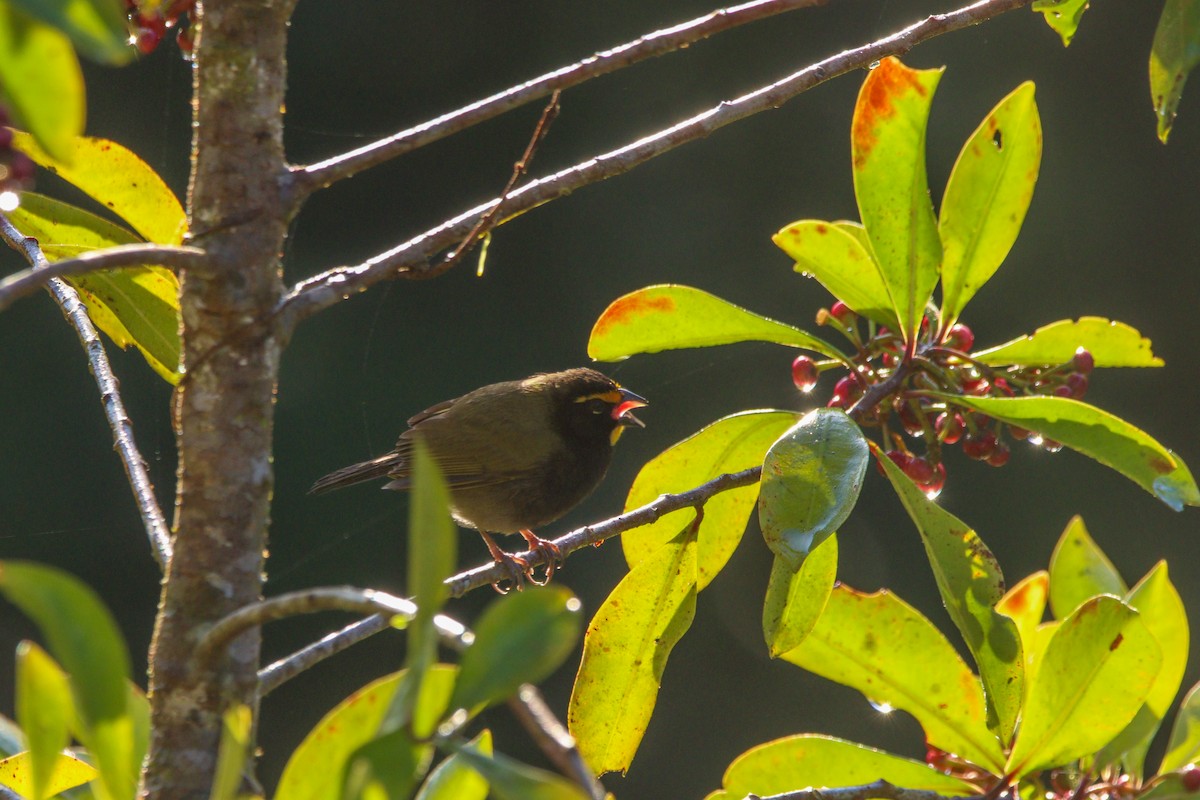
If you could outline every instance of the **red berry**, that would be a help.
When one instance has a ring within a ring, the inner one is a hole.
[[[1188,765],[1190,766],[1181,773],[1181,782],[1185,790],[1189,792],[1195,792],[1200,790],[1200,769],[1193,765]]]
[[[843,302],[839,300],[832,305],[829,311],[830,315],[838,321],[844,324],[848,324],[854,321],[857,315]]]
[[[913,405],[901,398],[897,398],[893,404],[893,409],[899,418],[902,426],[909,435],[916,436],[921,435],[924,429],[921,412],[915,409]]]
[[[994,467],[1002,467],[1009,461],[1011,454],[1009,447],[1003,443],[997,443],[994,450],[986,459],[986,463]]]
[[[929,499],[935,499],[944,487],[946,479],[946,469],[943,463],[938,463],[934,468],[932,477],[923,484],[923,488],[924,492]]]
[[[1076,371],[1085,375],[1090,374],[1094,367],[1094,356],[1087,350],[1081,347],[1074,353],[1073,364]]]
[[[1080,372],[1074,372],[1067,376],[1066,386],[1072,391],[1072,397],[1078,399],[1082,399],[1088,390],[1089,380],[1087,376]]]
[[[987,395],[990,389],[990,385],[989,381],[981,376],[976,377],[968,377],[963,380],[961,385],[963,390],[966,394],[978,396],[983,396]]]
[[[162,38],[162,34],[150,28],[144,27],[138,30],[135,39],[135,43],[138,50],[144,55],[152,53],[156,49]]]
[[[1010,425],[1008,429],[1011,437],[1016,440],[1025,440],[1029,438],[1031,434],[1029,430],[1015,426]]]
[[[885,455],[902,470],[906,470],[908,464],[913,458],[910,453],[904,451],[892,449],[886,452]],[[886,477],[886,473],[882,464],[877,461],[876,466],[880,474]]]
[[[835,397],[841,397],[845,400],[851,402],[858,399],[862,395],[862,390],[857,381],[853,376],[848,375],[841,378],[835,385],[833,393]]]
[[[964,438],[962,446],[964,454],[973,459],[984,460],[988,458],[996,448],[997,442],[995,435],[989,431],[978,431],[969,434]]]
[[[1051,439],[1043,439],[1041,446],[1046,451],[1050,453],[1058,453],[1063,447],[1062,443]]]
[[[795,358],[792,364],[792,379],[797,389],[805,394],[812,391],[818,380],[819,374],[813,359],[804,355]]]
[[[1071,398],[1075,395],[1069,385],[1064,384],[1055,388],[1053,395],[1058,397]]]
[[[13,137],[13,130],[8,127],[0,127],[0,150],[7,150],[11,148]]]
[[[964,352],[969,352],[973,346],[975,338],[972,329],[960,323],[950,327],[945,336],[944,343],[947,347]]]
[[[933,465],[924,457],[912,457],[904,468],[905,474],[917,484],[923,486],[929,484],[934,478],[935,474]]]
[[[19,152],[13,152],[10,157],[9,166],[9,172],[11,177],[16,181],[23,183],[27,183],[34,177],[35,165],[33,161],[23,153]]]
[[[936,418],[934,428],[941,441],[947,444],[955,444],[961,439],[963,431],[963,421],[957,413],[953,414],[943,413]]]
[[[1015,393],[1005,378],[1001,377],[995,379],[992,384],[994,388],[998,390],[1005,395],[1009,397],[1015,396]]]

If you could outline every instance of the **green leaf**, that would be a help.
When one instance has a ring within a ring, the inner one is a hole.
[[[814,220],[801,220],[785,227],[772,237],[773,242],[796,261],[795,270],[816,279],[835,296],[860,315],[896,329],[901,328],[895,310],[896,306],[881,268],[871,252],[869,240],[856,236],[840,224]]]
[[[54,765],[54,770],[45,789],[47,796],[53,796],[95,780],[98,774],[95,768],[80,759],[60,752]],[[10,789],[21,797],[32,797],[34,793],[33,784],[33,768],[31,754],[26,751],[0,760],[0,785]]]
[[[831,535],[807,557],[798,571],[794,571],[778,556],[774,559],[763,609],[763,623],[764,637],[772,658],[776,658],[799,645],[817,623],[831,594],[836,576],[838,549],[836,535]]]
[[[31,642],[23,641],[18,645],[16,653],[16,718],[25,735],[29,750],[30,789],[28,795],[35,800],[50,797],[49,786],[58,764],[60,753],[69,743],[75,715],[68,676],[41,647]]]
[[[136,51],[132,46],[123,8],[119,0],[11,0],[12,5],[19,7],[27,13],[66,33],[82,54],[91,59],[112,66],[117,66],[130,62]]]
[[[1004,757],[998,740],[988,729],[981,683],[938,629],[918,611],[887,590],[868,595],[841,584],[835,588],[814,630],[798,647],[782,655],[783,660],[857,690],[873,702],[906,711],[922,725],[927,743],[958,755],[996,774],[1001,771]]]
[[[1148,491],[1174,510],[1179,511],[1186,505],[1200,505],[1200,489],[1183,461],[1144,432],[1109,412],[1074,399],[1057,397],[984,398],[942,395],[947,401],[976,410],[1002,421],[1033,431],[1082,453],[1121,473]]]
[[[179,281],[170,270],[156,265],[94,272],[66,279],[80,292],[92,321],[123,349],[134,344],[158,374],[173,385],[181,379],[178,369],[180,353]],[[44,196],[26,192],[22,194],[22,205],[8,215],[21,234],[38,239],[49,261],[56,261],[107,247],[140,241],[134,234],[89,212]]]
[[[0,3],[0,85],[16,119],[28,127],[30,134],[17,134],[27,138],[31,135],[48,152],[63,160],[71,160],[71,140],[83,133],[86,113],[85,92],[82,71],[69,39],[60,32],[28,15],[11,3]]]
[[[988,726],[997,730],[1003,743],[1010,742],[1020,711],[1023,692],[1023,660],[1020,637],[1015,622],[995,609],[1004,592],[1004,580],[996,558],[971,527],[934,503],[880,449],[871,445],[875,456],[919,531],[944,604],[975,659],[983,684],[989,712]]]
[[[859,93],[852,123],[852,156],[855,191],[861,218],[868,234],[906,340],[911,340],[917,330],[938,277],[942,251],[929,192],[925,164],[925,134],[930,104],[943,70],[911,70],[894,57],[887,57],[870,71]]]
[[[1045,612],[1049,590],[1049,572],[1039,571],[1027,577],[1008,590],[996,605],[996,611],[1012,619],[1016,625],[1022,645],[1027,683],[1031,680],[1034,656],[1041,652],[1038,646],[1038,634]]]
[[[1156,29],[1149,60],[1149,76],[1151,97],[1157,121],[1158,136],[1165,145],[1168,139],[1187,77],[1200,61],[1200,0],[1166,0]]]
[[[374,738],[403,676],[402,670],[368,684],[352,694],[324,716],[292,753],[283,771],[275,796],[276,800],[337,800],[341,795],[344,773],[348,760]],[[414,714],[414,725],[430,730],[442,716],[454,687],[457,667],[436,664],[426,675]]]
[[[753,313],[701,290],[681,285],[658,285],[644,288],[620,297],[607,307],[595,323],[588,342],[588,356],[598,361],[617,361],[639,353],[651,353],[674,349],[704,347],[748,341],[765,341],[814,351],[830,357],[846,360],[836,348],[798,328]]]
[[[763,462],[762,483],[758,502],[759,522],[768,547],[794,571],[799,569],[805,558],[844,522],[856,504],[869,459],[867,442],[858,425],[841,409],[819,408],[807,414],[772,445]]]
[[[707,800],[741,800],[751,793],[764,796],[794,791],[799,787],[834,787],[867,784],[881,779],[906,788],[932,791],[951,796],[970,794],[976,791],[964,781],[942,773],[922,763],[846,740],[812,734],[800,734],[779,739],[756,746],[737,757],[724,773],[722,792],[710,794]]]
[[[127,683],[130,677],[130,661],[115,621],[92,590],[73,576],[51,567],[21,561],[5,561],[0,566],[0,593],[37,623],[54,656],[70,676],[80,728],[79,737],[89,751],[99,771],[104,794],[111,798],[133,797],[141,765],[135,750],[133,723],[129,712]]]
[[[358,748],[348,759],[344,770],[340,797],[344,800],[388,800],[392,798],[407,798],[428,769],[428,763],[432,755],[432,748],[428,743],[415,741],[408,730],[403,728],[390,731],[372,739]]]
[[[433,619],[441,609],[449,593],[444,581],[454,571],[457,555],[457,532],[450,515],[450,493],[439,468],[424,443],[418,437],[414,446],[414,474],[409,519],[409,542],[408,581],[417,609],[415,617],[407,626],[408,643],[405,676],[377,733],[384,735],[409,725],[424,676],[437,658],[437,636]],[[427,738],[434,730],[414,727],[412,732],[419,738]]]
[[[947,328],[957,320],[968,302],[997,270],[1015,242],[1032,198],[1038,175],[1042,150],[1042,132],[1032,82],[1025,82],[1001,101],[988,115],[963,146],[947,183],[939,219],[938,228],[944,252],[941,271],[942,289],[942,327]]]
[[[501,754],[489,753],[470,744],[463,746],[455,747],[455,752],[467,764],[485,778],[493,794],[500,800],[588,800],[588,795],[577,785],[555,774],[529,766]]]
[[[1160,774],[1179,770],[1200,759],[1200,682],[1191,688],[1181,703],[1173,726],[1167,749],[1159,768]]]
[[[1053,633],[1032,683],[1022,717],[1021,726],[1005,771],[1016,779],[1040,769],[1062,765],[1089,754],[1104,746],[1131,721],[1148,694],[1162,663],[1161,648],[1136,612],[1114,597],[1098,596],[1078,607]]]
[[[1077,349],[1082,348],[1091,352],[1096,367],[1161,367],[1164,362],[1153,354],[1150,341],[1133,328],[1123,323],[1102,318],[1089,316],[1074,320],[1060,320],[1039,328],[1034,333],[973,354],[973,358],[988,365],[1052,366],[1062,364],[1072,360]]]
[[[1082,518],[1077,515],[1067,524],[1051,556],[1049,598],[1054,617],[1064,619],[1079,605],[1097,595],[1104,594],[1124,596],[1128,588],[1115,567],[1090,536]]]
[[[27,155],[37,163],[75,186],[124,220],[147,241],[167,245],[180,245],[187,230],[186,215],[177,198],[158,174],[133,152],[110,140],[79,136],[71,141],[68,153],[56,159],[36,145],[27,133],[15,132],[12,146]]]
[[[457,754],[452,754],[438,765],[430,774],[415,796],[415,800],[486,800],[489,788],[487,781],[467,763],[463,757]],[[491,730],[485,729],[470,742],[469,746],[483,755],[490,756],[493,751]]]
[[[252,716],[251,710],[247,705],[239,704],[226,710],[222,717],[222,725],[217,764],[210,794],[210,800],[237,800],[243,772],[251,742]]]
[[[1043,14],[1047,23],[1055,32],[1059,34],[1064,46],[1069,46],[1075,34],[1081,19],[1082,15],[1088,6],[1089,0],[1037,0],[1032,4],[1032,9]]]
[[[582,660],[570,700],[567,723],[583,758],[597,773],[628,769],[651,717],[661,679],[670,652],[690,626],[696,606],[696,540],[691,530],[685,530],[675,541],[657,549],[654,554],[633,568],[610,594],[592,619],[585,637]]]
[[[665,451],[643,466],[630,489],[625,504],[626,511],[643,506],[662,495],[687,491],[723,474],[736,472],[760,465],[771,444],[800,418],[796,412],[760,410],[743,412],[720,419]],[[699,525],[696,550],[697,590],[703,590],[724,566],[740,542],[758,493],[758,484],[716,494],[705,503],[703,518]],[[677,536],[680,529],[694,514],[694,510],[687,508],[663,516],[654,523],[625,532],[621,537],[621,544],[629,567],[636,567]]]
[[[449,704],[453,708],[490,704],[512,696],[523,683],[539,683],[557,669],[572,650],[579,636],[581,625],[581,602],[562,586],[530,589],[509,595],[493,602],[475,627],[475,641],[461,659],[459,677]]]
[[[1146,753],[1162,721],[1170,710],[1181,683],[1187,663],[1189,647],[1189,628],[1184,604],[1168,575],[1167,563],[1161,560],[1125,597],[1125,603],[1135,610],[1161,648],[1163,662],[1145,702],[1131,723],[1097,755],[1097,763],[1114,763],[1119,760],[1126,770],[1142,777]]]

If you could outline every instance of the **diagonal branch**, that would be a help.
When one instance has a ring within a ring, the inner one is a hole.
[[[835,76],[862,69],[887,56],[904,54],[917,44],[935,36],[968,27],[995,16],[1027,5],[1033,0],[981,0],[945,14],[932,15],[892,35],[830,57],[736,99],[730,100],[656,133],[562,171],[522,185],[505,198],[504,221],[582,187],[621,174],[680,145],[698,140],[729,124],[773,108]],[[358,265],[334,268],[297,284],[277,308],[285,328],[383,280],[396,277],[432,278],[447,268],[445,260],[435,260],[438,254],[460,241],[482,217],[501,201],[492,199]]]
[[[172,546],[170,531],[154,493],[145,462],[134,440],[132,423],[127,414],[103,344],[76,291],[59,278],[52,278],[47,287],[69,322],[74,328],[86,353],[90,367],[100,392],[105,414],[114,437],[115,448],[124,466],[156,560],[164,567],[171,558]],[[25,237],[16,229],[5,215],[0,214],[0,236],[9,246],[23,255],[35,271],[48,270],[48,263],[36,239]]]
[[[684,47],[720,32],[784,12],[823,4],[827,0],[753,0],[740,5],[714,11],[704,16],[647,34],[638,39],[598,53],[569,66],[558,69],[434,119],[344,154],[313,165],[296,167],[292,173],[291,200],[294,207],[316,190],[461,131],[540,98],[634,64]]]
[[[10,275],[0,281],[0,311],[4,311],[16,300],[31,294],[54,278],[73,276],[108,269],[143,266],[163,266],[176,270],[200,267],[205,261],[206,255],[203,250],[193,247],[138,243],[115,246],[88,252],[74,258],[64,259]]]
[[[807,788],[768,796],[750,793],[743,800],[938,800],[974,800],[981,795],[973,795],[954,798],[948,798],[932,790],[913,789],[896,786],[885,780],[879,780],[872,783],[855,786],[824,788]]]

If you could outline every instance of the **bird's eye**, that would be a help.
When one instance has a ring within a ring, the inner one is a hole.
[[[589,400],[585,403],[585,407],[591,412],[598,415],[608,412],[608,405],[602,399],[594,398]]]

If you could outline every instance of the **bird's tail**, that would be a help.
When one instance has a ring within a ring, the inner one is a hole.
[[[317,494],[374,479],[387,477],[389,473],[396,469],[403,460],[402,456],[396,453],[390,453],[371,460],[348,466],[333,472],[317,480],[309,490],[309,494]]]

